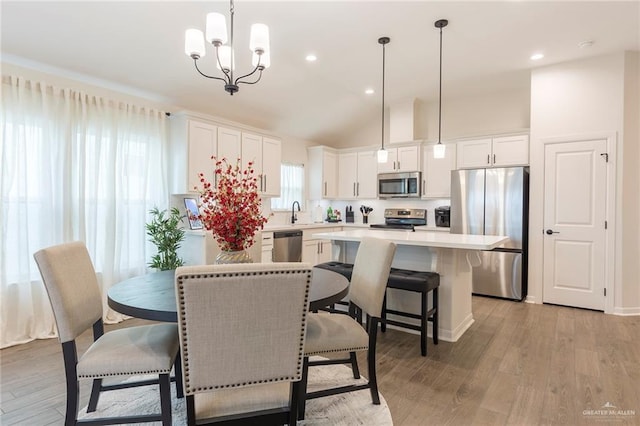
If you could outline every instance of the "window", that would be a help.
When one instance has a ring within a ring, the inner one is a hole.
[[[281,166],[281,197],[271,199],[271,207],[273,210],[290,209],[294,201],[298,201],[304,206],[304,166],[300,165],[283,163]]]

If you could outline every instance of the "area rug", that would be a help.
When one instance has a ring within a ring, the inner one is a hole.
[[[381,405],[373,405],[368,389],[344,394],[315,399],[307,401],[305,420],[298,422],[298,426],[349,426],[356,425],[379,426],[388,426],[393,424],[387,404],[382,395],[380,395]],[[159,412],[159,397],[157,385],[105,392],[101,394],[97,411],[92,413],[86,413],[86,407],[80,410],[79,418],[88,419],[97,417],[145,414]],[[340,386],[349,383],[365,383],[364,378],[354,382],[350,367],[343,365],[330,365],[319,367],[313,367],[309,369],[309,380],[308,387],[309,391]],[[172,382],[172,412],[174,425],[186,425],[186,412],[184,399],[176,399],[174,386]],[[134,380],[140,378],[130,378]]]

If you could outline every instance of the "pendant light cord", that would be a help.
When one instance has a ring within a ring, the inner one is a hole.
[[[385,100],[385,51],[386,43],[382,43],[383,50],[382,73],[382,106],[381,110],[382,114],[381,113],[382,131],[381,137],[382,145],[382,150],[384,150],[384,144],[385,122],[385,116],[384,112]]]
[[[442,100],[441,102],[442,94],[442,25],[440,28],[440,41],[439,64],[439,119],[438,140],[438,144],[442,143],[441,142],[441,118]]]

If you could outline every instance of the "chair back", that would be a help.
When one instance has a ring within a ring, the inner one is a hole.
[[[181,267],[176,270],[176,294],[185,394],[192,395],[199,392],[242,387],[258,384],[300,380],[302,372],[309,290],[312,273],[311,265],[303,263],[267,263],[259,264],[210,265]]]
[[[360,243],[357,252],[350,283],[349,294],[349,299],[369,315],[373,317],[380,317],[388,279],[392,261],[395,253],[396,248],[395,244],[386,240],[374,238],[363,238]]]
[[[102,318],[102,301],[95,271],[88,252],[83,242],[71,242],[43,249],[35,253],[34,257],[47,291],[54,315],[61,343],[72,341],[79,335],[88,329],[97,321]]]

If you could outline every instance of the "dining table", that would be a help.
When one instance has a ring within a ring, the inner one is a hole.
[[[149,273],[124,280],[114,285],[108,290],[107,299],[109,307],[120,313],[137,318],[155,321],[170,322],[177,322],[177,312],[175,294],[175,269]],[[342,274],[331,271],[313,267],[309,297],[310,301],[309,310],[315,311],[331,305],[343,299],[348,294],[349,282]]]

